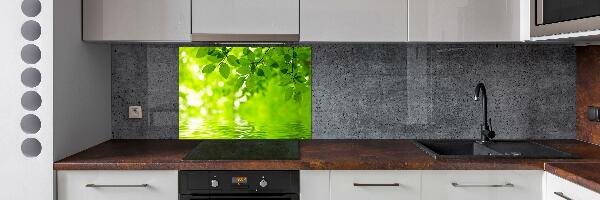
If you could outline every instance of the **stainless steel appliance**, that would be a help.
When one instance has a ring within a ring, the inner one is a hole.
[[[553,35],[597,30],[600,29],[600,0],[532,0],[532,22],[531,35],[534,37],[548,36]]]
[[[228,200],[244,200],[248,199],[261,200],[265,199],[272,200],[299,200],[299,171],[179,171],[179,188],[180,200],[205,200],[209,199]]]

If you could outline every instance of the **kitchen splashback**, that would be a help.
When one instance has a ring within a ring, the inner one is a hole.
[[[179,98],[178,103],[179,139],[311,139],[312,106],[311,101],[311,64],[311,47],[179,47]]]
[[[553,138],[575,138],[575,64],[575,48],[569,45],[510,44],[309,44],[312,48],[313,59],[312,106],[312,130],[314,139],[337,138],[360,139],[423,138],[478,138],[482,111],[480,103],[472,100],[475,86],[480,81],[486,84],[489,100],[489,112],[494,130],[500,139]],[[168,44],[121,44],[112,46],[112,125],[113,139],[178,139],[178,45]],[[127,119],[127,106],[142,105],[144,119]]]

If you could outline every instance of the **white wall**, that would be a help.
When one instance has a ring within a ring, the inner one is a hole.
[[[27,17],[21,11],[22,0],[1,0],[0,5],[0,105],[0,154],[2,158],[0,162],[0,200],[34,200],[52,199],[53,191],[53,173],[52,169],[53,155],[52,90],[52,43],[53,32],[52,19],[52,1],[41,0],[41,13],[33,17]],[[25,40],[20,34],[21,26],[26,20],[34,20],[41,25],[41,37],[33,41]],[[27,67],[34,67],[40,71],[42,78],[40,84],[32,88],[27,87],[21,83],[21,74]],[[27,64],[20,59],[21,49],[26,44],[38,45],[41,53],[41,58],[37,63]],[[20,127],[21,118],[27,114],[34,114],[41,120],[40,130],[32,134],[25,133]],[[25,110],[21,103],[21,96],[27,91],[36,91],[41,97],[42,101],[40,107],[30,111]],[[21,150],[21,143],[28,138],[35,139],[41,143],[41,152],[38,156],[26,157]]]
[[[54,20],[54,104],[54,160],[58,160],[105,141],[111,138],[111,85],[110,46],[106,44],[83,43],[81,39],[81,0],[54,0],[54,7],[55,11]]]

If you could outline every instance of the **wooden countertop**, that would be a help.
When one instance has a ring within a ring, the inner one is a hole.
[[[181,159],[197,145],[199,141],[161,140],[110,140],[103,143],[54,163],[54,170],[542,170],[542,169],[597,192],[600,192],[600,174],[596,172],[600,165],[600,146],[595,145],[575,140],[542,140],[537,142],[574,154],[582,159],[554,159],[550,160],[532,159],[464,159],[436,160],[419,149],[409,140],[309,140],[300,142],[300,160],[288,160],[284,161],[274,160],[241,160],[235,161],[219,160],[185,161]]]
[[[560,177],[582,186],[587,188],[593,191],[600,193],[600,173],[598,173],[598,169],[600,169],[600,162],[588,163],[579,163],[569,162],[571,163],[564,162],[566,163],[547,163],[545,166],[545,170]]]
[[[198,141],[162,140],[111,140],[54,163],[54,170],[397,170],[402,169],[429,170],[544,170],[544,163],[553,162],[600,162],[600,147],[576,140],[545,140],[537,142],[571,153],[583,159],[554,159],[550,160],[528,159],[468,159],[436,160],[419,149],[409,140],[309,140],[300,142],[300,160],[289,160],[285,161],[273,160],[260,161],[252,160],[233,161],[221,160],[185,161],[181,159],[197,145]]]

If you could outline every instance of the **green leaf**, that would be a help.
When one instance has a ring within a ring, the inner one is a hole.
[[[301,92],[298,91],[294,93],[294,100],[298,102],[302,101],[301,100]]]
[[[240,88],[243,84],[245,80],[245,77],[240,77],[235,81],[234,86],[236,90]]]
[[[291,99],[293,95],[293,90],[291,89],[289,89],[285,91],[284,98],[286,101]]]
[[[208,49],[206,48],[198,48],[198,49],[195,56],[197,58],[201,58],[207,55],[208,55]]]
[[[285,54],[284,57],[285,61],[290,61],[291,60],[291,56],[289,54]]]
[[[260,68],[263,70],[264,74],[264,76],[272,77],[273,75],[273,69],[269,67],[262,67],[264,68]]]
[[[207,56],[207,60],[214,63],[219,62],[220,62],[220,59],[216,57],[211,55],[212,56]]]
[[[263,53],[262,49],[263,50],[262,48],[257,48],[254,52],[255,57],[259,58],[260,57],[261,57]]]
[[[229,63],[230,64],[235,65],[239,65],[238,59],[234,56],[233,55],[229,55],[227,58],[227,60]]]
[[[250,65],[250,61],[245,57],[242,58],[237,60],[239,61],[240,65]]]
[[[284,86],[290,84],[292,82],[290,78],[286,76],[283,76],[279,85],[282,86]]]
[[[227,52],[222,51],[219,49],[215,49],[211,52],[210,50],[209,53],[210,55],[215,57],[219,59],[221,59],[225,57],[225,53]]]
[[[294,79],[295,80],[298,82],[303,83],[306,81],[300,76],[295,76]]]
[[[256,74],[259,76],[264,76],[265,75],[263,70],[262,69],[258,69]]]
[[[207,65],[203,68],[202,73],[206,73],[207,74],[213,72],[216,67],[214,64],[210,64],[208,65]]]
[[[228,64],[222,64],[219,68],[219,72],[222,77],[226,79],[229,77],[230,72],[230,68]]]
[[[244,65],[240,66],[237,70],[237,72],[244,75],[249,73],[250,71],[250,67],[246,65]]]
[[[271,67],[274,68],[278,68],[279,67],[278,62],[277,64],[276,62],[272,64]]]
[[[254,76],[250,75],[246,80],[246,88],[251,89],[253,89],[255,87],[256,83]]]

